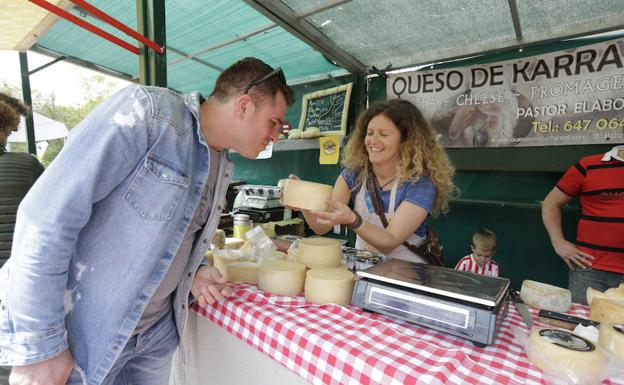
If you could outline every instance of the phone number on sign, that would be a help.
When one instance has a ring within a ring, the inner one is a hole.
[[[554,132],[563,131],[567,132],[576,131],[585,131],[594,129],[601,130],[615,130],[619,129],[624,130],[624,119],[615,118],[611,119],[602,118],[596,120],[588,119],[572,121],[566,121],[563,125],[555,124],[550,121],[545,122],[537,121],[532,122],[532,126],[533,132],[539,132],[543,133],[548,132]]]

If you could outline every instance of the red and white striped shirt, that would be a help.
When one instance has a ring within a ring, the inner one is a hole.
[[[499,266],[497,262],[492,259],[486,263],[481,267],[474,259],[473,255],[469,254],[460,260],[455,267],[456,270],[473,272],[474,273],[495,277],[499,277]]]

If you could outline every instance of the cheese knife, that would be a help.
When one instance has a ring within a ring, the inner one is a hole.
[[[541,322],[570,330],[574,330],[578,324],[585,326],[592,326],[597,327],[601,324],[599,322],[565,314],[546,310],[540,310],[538,315]]]
[[[529,328],[533,328],[533,320],[532,316],[530,312],[527,308],[525,303],[522,300],[517,290],[510,288],[509,291],[509,295],[514,305],[520,314],[524,322]]]

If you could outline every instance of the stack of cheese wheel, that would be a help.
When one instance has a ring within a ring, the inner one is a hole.
[[[331,197],[333,188],[332,186],[318,183],[292,179],[288,179],[285,183],[283,190],[282,200],[284,205],[301,209],[326,211],[327,209],[326,201]]]
[[[528,305],[534,308],[547,310],[557,312],[566,312],[571,305],[571,291],[555,286],[531,280],[524,280],[520,292],[521,299]]]
[[[624,364],[624,324],[601,324],[599,336],[599,345],[604,349],[613,355]]]
[[[299,240],[298,248],[296,254],[298,261],[304,264],[309,268],[330,267],[340,267],[342,260],[342,253],[340,241],[336,239],[320,237],[314,237],[312,238],[304,238]]]
[[[241,248],[244,243],[244,240],[240,238],[231,237],[227,237],[225,240],[225,247],[231,249],[237,249]]]
[[[527,355],[530,361],[547,374],[572,384],[597,384],[605,375],[605,357],[602,349],[598,348],[590,341],[566,330],[537,328],[531,331],[527,348]]]
[[[224,249],[226,250],[216,250],[213,254],[213,266],[220,272],[222,276],[226,276],[226,265],[241,260],[239,250],[230,250]]]
[[[235,261],[225,265],[225,272],[224,276],[227,281],[234,283],[246,283],[257,284],[258,280],[259,264],[254,261]]]
[[[590,319],[603,323],[620,324],[624,323],[624,284],[622,284],[617,288],[612,288],[605,291],[604,293],[592,288],[587,288],[587,300],[590,307]]]
[[[350,305],[354,283],[354,274],[346,269],[339,267],[323,267],[311,269],[307,272],[305,282],[305,297],[307,301],[319,304],[323,304],[332,303],[346,306]]]
[[[258,285],[259,289],[274,294],[288,296],[297,296],[303,292],[306,269],[305,265],[298,262],[283,260],[268,260],[261,263],[258,276]]]

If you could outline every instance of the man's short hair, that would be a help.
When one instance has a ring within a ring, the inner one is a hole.
[[[260,79],[274,71],[275,70],[261,60],[251,57],[247,57],[235,63],[222,72],[217,79],[214,89],[210,96],[220,102],[224,102],[233,97],[243,94],[245,90],[251,83]],[[271,76],[250,88],[247,93],[255,100],[265,101],[269,96],[273,101],[278,91],[282,92],[289,106],[294,103],[294,94],[291,88],[283,80],[283,76],[276,72],[276,76]]]
[[[486,228],[479,228],[474,234],[472,238],[472,245],[475,247],[479,247],[484,250],[496,250],[496,237],[494,233],[490,230]]]

